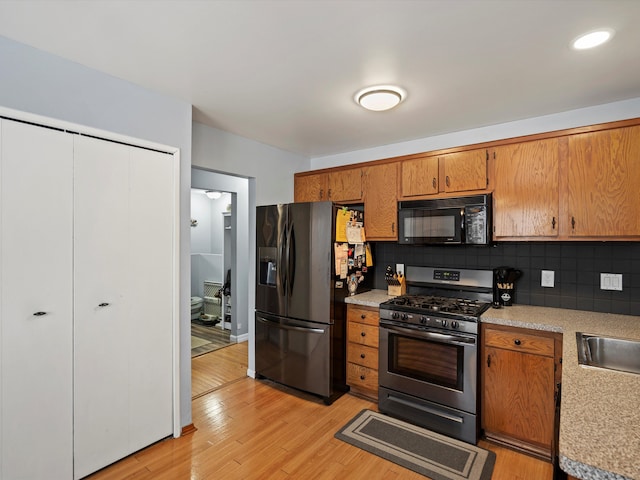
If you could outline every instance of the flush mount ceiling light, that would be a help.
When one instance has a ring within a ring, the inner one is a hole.
[[[406,92],[401,87],[386,85],[380,85],[378,86],[368,87],[357,92],[354,98],[357,103],[368,110],[377,111],[384,111],[393,108],[403,101],[406,96]]]
[[[218,191],[213,191],[209,190],[205,192],[206,196],[211,199],[219,199],[222,195],[222,193]]]
[[[572,43],[573,49],[580,50],[590,49],[603,44],[611,39],[614,34],[614,30],[606,28],[592,31],[577,37]]]

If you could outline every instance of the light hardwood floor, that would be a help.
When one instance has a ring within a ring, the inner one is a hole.
[[[259,381],[246,377],[246,342],[225,348],[202,357],[224,352],[229,357],[238,356],[223,368],[223,360],[209,357],[209,366],[194,364],[193,376],[204,390],[196,394],[193,403],[193,422],[197,430],[180,438],[161,441],[89,477],[94,480],[152,479],[156,480],[253,479],[345,479],[352,480],[391,479],[424,480],[424,477],[334,438],[333,434],[362,409],[376,409],[376,404],[349,394],[342,396],[329,408],[315,397],[298,393],[266,381]],[[552,468],[548,463],[481,441],[480,445],[498,453],[492,480],[552,480]],[[209,381],[209,375],[226,377],[228,383],[220,384],[221,379]],[[207,368],[214,368],[214,374],[207,373]],[[243,367],[245,373],[235,376]]]

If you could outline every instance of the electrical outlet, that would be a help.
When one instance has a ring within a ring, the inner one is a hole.
[[[396,272],[399,276],[401,273],[404,277],[404,273],[405,265],[403,264],[396,264]]]
[[[543,270],[541,272],[541,286],[544,287],[553,288],[555,285],[555,271]]]
[[[622,274],[602,273],[600,275],[600,290],[609,290],[622,291]]]

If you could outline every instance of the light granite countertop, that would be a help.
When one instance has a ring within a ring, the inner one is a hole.
[[[387,294],[387,290],[375,289],[357,295],[351,296],[345,298],[345,303],[347,303],[378,308],[380,304],[390,299],[394,298],[394,296],[390,296]]]
[[[490,309],[482,315],[481,322],[563,333],[563,361],[559,451],[561,468],[571,475],[584,480],[640,480],[640,375],[578,365],[577,359],[576,332],[628,338],[640,340],[640,317],[555,308],[520,305],[515,305],[499,309]],[[347,303],[377,307],[383,302],[391,298],[384,289],[372,291],[346,298]]]

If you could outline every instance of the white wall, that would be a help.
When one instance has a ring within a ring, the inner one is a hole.
[[[0,36],[0,106],[35,114],[179,148],[181,157],[180,176],[180,264],[180,313],[181,335],[180,374],[181,378],[180,395],[181,408],[180,423],[183,427],[191,422],[191,398],[189,256],[190,250],[189,209],[191,149],[192,109],[189,103],[159,94],[100,72]]]
[[[310,167],[309,158],[288,152],[198,123],[193,122],[193,151],[192,160],[193,166],[201,167],[219,172],[242,176],[248,178],[255,178],[256,186],[256,205],[263,205],[293,202],[293,174],[299,171],[307,171]]]
[[[461,146],[521,136],[632,118],[640,117],[640,97],[629,100],[569,111],[561,113],[495,125],[431,137],[328,156],[317,157],[310,159],[310,169],[314,170],[405,155]]]

